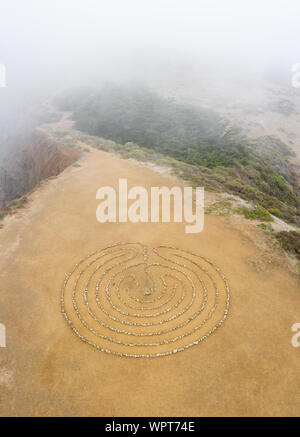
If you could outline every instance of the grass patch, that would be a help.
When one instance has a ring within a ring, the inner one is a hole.
[[[275,231],[274,230],[271,224],[269,223],[259,223],[261,224],[256,225],[260,228],[267,234],[271,234]]]
[[[12,206],[18,209],[23,208],[26,204],[28,201],[27,197],[25,196],[23,196],[23,197],[17,200]]]
[[[5,205],[0,208],[0,220],[4,219],[5,216],[10,214],[14,213],[16,209],[20,209],[24,207],[28,201],[27,197],[26,196],[22,196],[22,197],[9,203]]]
[[[253,220],[259,220],[267,222],[271,222],[275,220],[273,218],[270,214],[265,208],[258,206],[257,206],[253,208],[248,208],[244,206],[241,206],[233,211],[237,213],[244,216],[246,219]]]
[[[3,220],[4,218],[8,213],[8,211],[4,210],[0,210],[0,220]]]
[[[283,214],[278,208],[269,208],[269,212],[274,215],[280,218],[284,215]]]
[[[211,214],[219,215],[224,216],[229,215],[232,206],[232,202],[226,200],[222,200],[214,203],[209,207],[206,209],[206,213]]]
[[[294,231],[281,231],[276,234],[276,237],[280,244],[283,249],[284,249],[295,256],[300,260],[300,232]]]

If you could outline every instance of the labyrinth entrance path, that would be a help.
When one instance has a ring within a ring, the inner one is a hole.
[[[71,167],[33,192],[27,207],[14,216],[8,218],[0,232],[1,249],[1,297],[0,322],[6,324],[7,348],[0,348],[0,415],[188,416],[221,415],[257,416],[262,415],[300,415],[300,349],[293,348],[291,326],[300,320],[300,300],[299,283],[278,261],[261,270],[253,261],[268,257],[240,228],[236,228],[224,217],[206,215],[204,229],[201,234],[184,234],[184,223],[167,224],[99,223],[96,219],[96,190],[103,185],[117,187],[119,178],[128,178],[128,186],[173,186],[178,183],[168,176],[100,151],[92,150],[80,159],[80,167]]]

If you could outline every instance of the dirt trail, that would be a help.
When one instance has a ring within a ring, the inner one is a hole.
[[[98,202],[94,196],[98,188],[105,185],[117,187],[118,178],[127,177],[129,186],[141,185],[148,189],[152,186],[174,185],[170,178],[101,151],[91,149],[90,153],[84,153],[79,167],[70,167],[59,176],[45,184],[31,195],[29,205],[20,213],[7,219],[0,233],[1,267],[1,297],[0,320],[7,327],[7,348],[0,349],[0,415],[19,415],[158,416],[220,416],[300,415],[300,350],[291,346],[291,326],[300,320],[300,298],[299,283],[283,265],[269,263],[269,268],[259,271],[250,260],[262,256],[261,250],[223,217],[206,216],[204,231],[200,234],[184,234],[184,224],[98,224],[95,213]],[[230,283],[231,299],[229,316],[217,332],[200,344],[180,353],[162,358],[128,358],[112,356],[98,351],[81,341],[67,325],[60,312],[60,290],[66,274],[80,258],[98,249],[123,241],[138,241],[151,247],[162,245],[175,246],[206,256],[221,268]]]

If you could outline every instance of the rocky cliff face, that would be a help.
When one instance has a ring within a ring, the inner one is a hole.
[[[61,172],[68,166],[78,159],[79,153],[76,149],[65,147],[57,143],[40,129],[36,129],[24,145],[12,151],[0,168],[0,207],[7,202],[24,195],[32,189],[42,180],[49,177],[57,175]]]

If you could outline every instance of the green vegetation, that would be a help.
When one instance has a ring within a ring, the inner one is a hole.
[[[9,212],[1,209],[0,212],[0,220],[2,220],[8,213]]]
[[[142,86],[121,87],[109,84],[101,89],[79,89],[63,93],[56,101],[61,110],[72,111],[77,129],[95,137],[94,146],[104,150],[117,152],[126,158],[134,158],[142,161],[151,160],[170,166],[177,175],[188,181],[194,186],[204,186],[206,190],[229,192],[261,206],[272,214],[282,218],[287,221],[300,225],[300,190],[296,168],[291,162],[292,152],[279,138],[268,136],[253,139],[242,135],[239,129],[227,126],[215,112],[196,106],[173,103],[158,96],[148,89]],[[268,215],[262,212],[263,219],[268,220]]]
[[[257,206],[253,208],[248,208],[244,206],[243,206],[234,210],[234,212],[236,212],[239,214],[244,215],[245,218],[251,220],[259,220],[263,221],[270,222],[274,221],[273,217],[271,216],[267,210],[262,207]]]
[[[283,249],[287,250],[289,252],[294,255],[300,260],[300,232],[294,231],[281,231],[276,234],[276,237],[281,245]]]
[[[278,217],[282,217],[282,215],[283,215],[281,211],[276,208],[269,208],[269,212],[274,215]]]
[[[19,209],[24,207],[28,200],[26,196],[24,196],[22,197],[12,204],[12,207],[15,207]]]
[[[222,200],[214,203],[209,207],[206,209],[206,213],[210,214],[219,215],[225,216],[229,214],[230,211],[232,206],[232,202],[226,200]]]
[[[22,196],[22,197],[7,204],[1,207],[0,208],[0,220],[4,219],[5,216],[9,214],[12,214],[17,211],[16,210],[24,207],[28,201],[27,197],[26,196]]]
[[[260,227],[265,233],[269,234],[273,234],[274,230],[271,224],[269,223],[261,223],[256,226]]]

